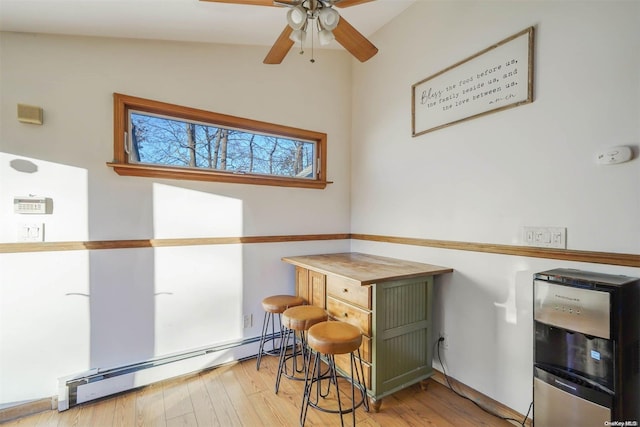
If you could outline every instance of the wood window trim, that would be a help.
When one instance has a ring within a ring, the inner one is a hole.
[[[183,180],[206,181],[318,189],[323,189],[332,181],[326,181],[327,135],[323,133],[243,118],[126,95],[114,92],[114,161],[106,163],[120,176],[150,177]],[[316,179],[307,179],[209,170],[133,163],[129,163],[125,149],[125,133],[128,128],[128,110],[133,110],[203,122],[260,133],[272,134],[289,138],[316,142],[317,157],[319,164]]]

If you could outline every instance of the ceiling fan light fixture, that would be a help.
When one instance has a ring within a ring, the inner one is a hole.
[[[300,30],[305,24],[307,20],[307,12],[303,7],[299,5],[291,8],[287,14],[287,18],[288,24],[292,29],[296,30]]]
[[[296,43],[300,43],[303,44],[305,43],[307,32],[303,29],[296,29],[292,33],[291,32],[290,39]]]
[[[332,31],[326,29],[322,29],[324,30],[319,31],[318,35],[319,41],[322,46],[327,45],[332,42],[335,38],[335,37]]]
[[[322,27],[326,30],[332,31],[337,27],[340,17],[339,13],[331,7],[324,7],[319,11],[318,18],[320,23]]]

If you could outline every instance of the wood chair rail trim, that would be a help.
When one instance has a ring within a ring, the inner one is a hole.
[[[640,267],[640,254],[627,254],[623,253],[541,248],[511,245],[440,240],[418,238],[350,233],[260,236],[215,237],[189,238],[88,241],[49,242],[37,243],[0,243],[0,254],[7,253],[90,250],[183,246],[237,244],[283,243],[292,242],[330,240],[359,240],[456,250],[536,258],[553,259],[567,261],[614,265],[633,267]]]

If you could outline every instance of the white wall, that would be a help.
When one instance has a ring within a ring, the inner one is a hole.
[[[521,225],[567,226],[569,249],[640,253],[640,164],[637,160],[609,168],[595,165],[591,159],[597,148],[620,144],[633,145],[637,156],[640,139],[640,5],[636,2],[419,2],[372,37],[381,53],[363,65],[340,52],[322,51],[312,70],[320,91],[292,90],[291,81],[311,72],[309,62],[291,54],[280,67],[262,66],[263,48],[237,47],[0,33],[0,242],[12,241],[19,218],[11,209],[12,196],[35,193],[54,198],[54,214],[45,217],[47,241],[235,236],[262,235],[351,232],[519,245]],[[278,260],[282,255],[344,251],[348,241],[258,245],[37,253],[0,255],[0,405],[55,395],[57,377],[88,369],[138,360],[158,353],[238,335],[246,337],[258,335],[261,297],[269,293],[293,291],[293,271]],[[329,179],[336,182],[321,191],[119,177],[104,164],[112,158],[112,91],[329,133]],[[449,374],[524,414],[531,398],[531,274],[545,269],[564,266],[640,276],[639,269],[354,241],[350,249],[454,267],[455,272],[436,281],[436,330],[446,330],[451,347],[443,354]],[[413,138],[411,134],[410,85],[530,25],[536,25],[536,102]],[[44,127],[17,123],[16,103],[38,104],[46,110]],[[226,226],[218,229],[198,207],[228,211]],[[166,211],[176,197],[195,208],[173,207],[189,219],[182,226]],[[240,331],[241,313],[254,313],[254,328]],[[217,312],[230,316],[221,327]],[[176,341],[175,330],[189,331]]]
[[[267,48],[0,33],[0,219],[0,243],[16,242],[16,229],[21,223],[44,222],[46,242],[338,233],[349,232],[349,142],[351,126],[350,58],[342,51],[318,51],[315,65],[305,57],[290,54],[279,67],[261,64]],[[95,368],[104,368],[259,334],[262,318],[261,299],[269,294],[293,292],[294,268],[279,261],[282,256],[348,250],[348,241],[318,242],[0,254],[0,407],[57,394],[57,378]],[[328,179],[335,182],[322,190],[120,177],[105,164],[113,159],[113,91],[233,115],[328,133]],[[52,215],[20,215],[13,213],[13,196],[36,194],[54,199]],[[15,114],[18,102],[44,108],[44,126],[19,123]],[[253,314],[253,327],[242,330],[242,314]],[[304,77],[313,73],[313,85],[306,86]]]
[[[381,52],[368,63],[354,66],[353,85],[352,190],[351,232],[447,240],[520,245],[522,225],[567,227],[568,249],[640,254],[640,162],[637,158],[640,136],[640,2],[541,2],[537,1],[443,2],[419,1],[376,34],[373,40]],[[531,400],[532,329],[531,274],[554,267],[570,267],[640,277],[640,269],[355,241],[352,250],[432,263],[455,268],[455,273],[436,281],[435,330],[447,332],[450,343],[443,355],[448,374],[524,414]],[[472,120],[419,136],[411,138],[411,85],[438,72],[529,26],[535,26],[535,102]],[[635,160],[615,166],[597,166],[592,159],[598,148],[628,144],[635,150]]]

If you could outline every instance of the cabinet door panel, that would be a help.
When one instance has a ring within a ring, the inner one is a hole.
[[[417,382],[432,375],[432,344],[430,303],[432,298],[432,279],[423,280],[410,279],[376,285],[376,333],[373,358],[375,366],[375,383],[372,387],[377,395]]]
[[[309,282],[308,280],[309,270],[301,267],[296,266],[295,270],[296,274],[296,294],[304,299],[307,304],[311,303],[310,299],[309,290]]]
[[[325,275],[314,271],[309,271],[308,279],[310,287],[309,293],[310,299],[309,303],[318,307],[325,308],[326,306],[325,300],[326,296],[326,282]]]

